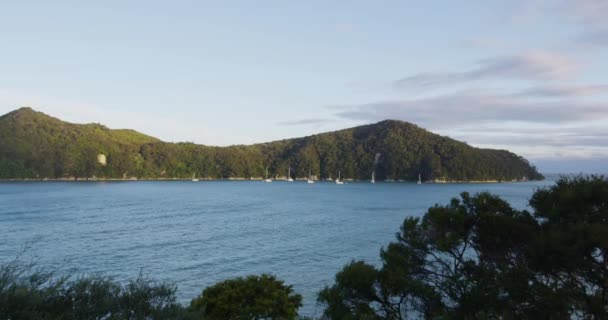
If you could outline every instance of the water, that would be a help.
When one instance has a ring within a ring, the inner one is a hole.
[[[304,297],[304,307],[300,310],[303,315],[320,315],[321,307],[316,304],[316,294],[326,285],[330,285],[336,272],[352,259],[361,259],[377,264],[379,249],[393,239],[405,216],[421,216],[434,203],[444,204],[463,191],[475,192],[488,191],[502,196],[517,208],[524,209],[534,189],[554,183],[548,180],[540,182],[489,184],[468,184],[354,183],[339,186],[333,183],[277,182],[166,182],[34,182],[0,183],[0,262],[8,262],[26,247],[25,256],[43,266],[81,273],[103,272],[122,280],[135,278],[141,272],[156,279],[177,283],[179,300],[186,303],[210,284],[229,278],[251,274],[272,273],[282,279]]]

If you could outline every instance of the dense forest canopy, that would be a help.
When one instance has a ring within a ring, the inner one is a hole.
[[[270,178],[285,178],[289,169],[293,178],[304,178],[310,174],[320,179],[334,179],[340,171],[343,178],[357,180],[370,179],[373,171],[377,180],[418,180],[419,173],[424,181],[480,181],[491,180],[502,181],[543,179],[542,175],[525,159],[508,151],[476,148],[453,139],[435,134],[407,122],[388,120],[379,123],[305,137],[252,145],[238,145],[226,147],[207,146],[190,143],[168,143],[132,130],[113,130],[99,124],[74,124],[65,122],[28,108],[21,108],[0,117],[0,179],[113,178],[131,178],[146,179],[199,177],[205,179],[246,179],[263,177],[267,167]]]

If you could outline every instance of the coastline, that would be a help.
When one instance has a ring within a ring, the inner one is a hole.
[[[182,181],[191,181],[191,178],[137,178],[133,177],[129,178],[100,178],[94,177],[86,178],[67,177],[63,178],[49,178],[37,179],[29,178],[21,179],[17,178],[13,179],[0,179],[0,183],[5,182],[127,182]],[[515,180],[500,180],[492,179],[490,180],[439,180],[425,181],[421,184],[488,184],[511,183],[519,182],[540,181],[545,180],[529,180],[525,179]],[[199,182],[234,181],[264,181],[263,177],[241,178],[202,178],[198,178]],[[416,180],[392,180],[377,180],[376,183],[416,183]],[[346,182],[367,182],[370,180],[346,179],[342,180]],[[334,179],[318,179],[314,182],[334,182]],[[287,182],[286,178],[272,179],[277,182]],[[297,178],[293,181],[306,181],[308,178]]]

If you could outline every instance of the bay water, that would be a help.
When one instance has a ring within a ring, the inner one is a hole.
[[[252,274],[271,273],[293,286],[295,291],[303,295],[302,315],[319,316],[322,309],[316,302],[317,293],[325,286],[333,284],[334,274],[352,259],[361,259],[374,264],[379,264],[379,249],[391,242],[405,217],[422,215],[433,204],[445,204],[465,190],[471,193],[486,191],[499,195],[519,209],[526,209],[528,200],[536,189],[553,184],[553,178],[544,181],[490,184],[452,184],[376,183],[354,182],[343,185],[327,182],[309,184],[305,182],[215,181],[41,182],[0,182],[0,263],[6,263],[18,256],[21,260],[35,261],[38,266],[76,274],[102,273],[120,280],[135,279],[140,272],[154,279],[177,284],[179,302],[187,303],[207,286],[226,279]]]

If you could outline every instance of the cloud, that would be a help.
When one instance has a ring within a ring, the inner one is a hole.
[[[295,125],[311,125],[315,124],[316,125],[332,122],[335,120],[330,119],[314,118],[310,118],[308,119],[292,120],[279,122],[276,124],[282,125],[286,125],[290,126]]]
[[[532,20],[535,24],[541,17],[549,16],[555,18],[560,25],[568,24],[573,25],[578,29],[582,29],[579,35],[569,39],[571,41],[568,46],[580,45],[584,45],[592,48],[608,46],[608,19],[605,17],[608,12],[608,1],[604,0],[562,0],[556,1],[542,0],[529,0],[524,2],[530,11],[534,11],[536,19]]]
[[[608,11],[608,1],[604,0],[568,0],[564,2],[564,14],[571,15],[577,18],[580,23],[597,26],[608,26],[608,22],[606,18],[606,14]]]
[[[532,52],[526,54],[505,56],[489,59],[479,61],[477,67],[467,71],[457,72],[447,72],[421,73],[400,79],[395,82],[395,86],[399,88],[432,87],[432,86],[451,85],[458,83],[489,79],[512,79],[535,80],[553,80],[566,78],[574,74],[578,67],[575,61],[566,56],[544,52]]]
[[[552,125],[540,124],[515,124],[495,123],[487,125],[469,125],[468,127],[442,130],[438,132],[458,140],[465,141],[477,147],[500,149],[507,149],[520,154],[524,154],[528,159],[551,158],[588,159],[597,158],[608,158],[608,132],[604,129],[608,125],[608,121],[590,121],[585,123]],[[608,169],[607,164],[604,169]]]
[[[608,22],[605,15],[608,10],[608,1],[602,0],[524,0],[516,4],[512,13],[508,16],[512,22],[520,22],[537,23],[539,19],[548,16],[556,17],[562,22],[572,22],[583,25],[587,27],[595,27],[608,26]]]
[[[608,21],[607,17],[608,9],[608,1],[604,0],[527,0],[523,1],[515,2],[513,13],[506,15],[510,22],[518,24],[525,23],[532,28],[536,28],[540,22],[548,18],[559,24],[559,27],[566,26],[582,30],[577,36],[566,38],[568,48],[577,48],[576,45],[583,45],[593,48],[608,46]],[[498,12],[497,18],[505,16],[504,12]]]
[[[533,162],[542,173],[573,173],[577,174],[579,173],[608,174],[608,168],[606,164],[608,161],[608,157],[604,156],[600,156],[589,158],[569,157],[565,157],[561,157],[539,158],[534,160]]]
[[[603,29],[599,30],[594,30],[585,32],[576,39],[578,43],[591,46],[608,46],[608,29]]]
[[[333,106],[328,108],[338,118],[363,122],[374,122],[386,119],[396,119],[412,122],[431,130],[480,147],[507,149],[530,158],[567,157],[589,158],[594,157],[608,157],[608,133],[605,129],[608,125],[608,103],[585,101],[579,98],[594,94],[608,94],[608,85],[555,86],[544,85],[514,93],[486,90],[464,91],[412,99],[390,100],[354,105]]]
[[[465,139],[471,143],[485,145],[494,145],[527,146],[536,147],[540,146],[561,148],[578,147],[595,147],[608,148],[608,132],[599,128],[573,128],[555,127],[533,128],[507,128],[498,126],[492,127],[486,127],[481,130],[475,128],[468,130],[458,130],[452,133],[452,137]]]
[[[560,85],[554,86],[544,85],[546,86],[537,86],[524,90],[517,94],[518,95],[524,97],[542,97],[551,98],[574,97],[580,97],[598,94],[608,94],[608,85],[591,85],[569,86]]]
[[[608,104],[565,100],[555,101],[537,101],[509,94],[499,94],[491,91],[483,92],[478,90],[474,92],[470,91],[442,95],[426,98],[384,101],[365,104],[340,106],[332,107],[337,117],[352,120],[375,121],[387,119],[399,119],[413,122],[433,128],[449,127],[500,121],[512,121],[534,123],[556,124],[577,121],[594,120],[608,117]]]

